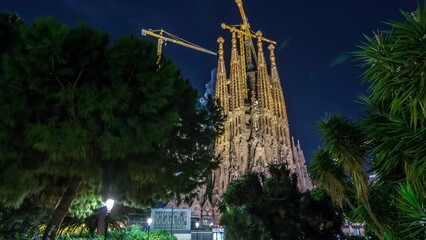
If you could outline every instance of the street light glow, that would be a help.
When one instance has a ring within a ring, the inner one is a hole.
[[[195,223],[196,227],[196,239],[198,240],[198,231],[199,229],[198,228],[200,224],[201,223],[197,222]]]
[[[112,209],[114,205],[114,200],[110,199],[108,199],[105,203],[105,205],[107,209],[108,213],[111,212]]]
[[[153,218],[149,218],[147,219],[148,229],[148,240],[150,239],[150,226],[153,220],[151,219]]]

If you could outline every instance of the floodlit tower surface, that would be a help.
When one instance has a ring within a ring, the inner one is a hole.
[[[216,156],[221,160],[221,167],[214,174],[213,205],[226,190],[228,184],[248,171],[265,172],[270,164],[286,163],[291,172],[297,172],[297,166],[293,157],[285,102],[274,54],[274,44],[269,45],[270,68],[268,68],[263,47],[262,34],[259,30],[256,34],[257,52],[251,56],[256,56],[256,66],[250,70],[246,65],[244,74],[242,74],[242,67],[241,59],[246,57],[240,54],[237,44],[237,32],[233,26],[231,30],[231,46],[229,77],[226,72],[223,45],[224,40],[220,37],[219,46],[219,55],[215,97],[222,108],[222,113],[226,119],[224,126],[224,133],[216,139],[215,152]]]
[[[193,217],[200,219],[201,224],[205,226],[218,226],[220,218],[218,203],[230,182],[239,178],[248,171],[261,172],[268,174],[268,165],[286,163],[291,172],[297,172],[300,190],[304,191],[312,187],[306,169],[304,156],[299,143],[296,145],[291,141],[285,100],[278,71],[275,54],[275,41],[267,39],[260,31],[253,32],[245,14],[241,0],[235,0],[241,15],[243,23],[236,25],[221,24],[223,29],[228,30],[226,38],[230,40],[231,49],[230,54],[225,54],[224,44],[225,40],[222,36],[218,38],[218,58],[214,97],[222,109],[222,113],[225,118],[223,134],[217,137],[215,144],[215,155],[220,161],[220,166],[213,174],[211,183],[199,189],[198,197],[189,204]],[[265,51],[264,43],[269,44]],[[228,62],[225,56],[231,56]],[[179,207],[185,207],[183,201]]]
[[[306,172],[305,160],[300,145],[294,146],[291,141],[285,100],[278,71],[274,50],[276,42],[265,38],[261,31],[253,32],[247,18],[243,7],[242,0],[235,0],[243,22],[237,25],[222,24],[222,29],[229,30],[231,45],[230,60],[226,61],[224,57],[224,38],[219,38],[218,64],[216,80],[215,98],[222,108],[222,113],[225,117],[224,133],[216,139],[215,154],[221,161],[220,168],[213,173],[213,188],[212,205],[215,206],[231,181],[239,178],[248,171],[263,172],[267,174],[268,166],[272,164],[286,163],[289,169],[297,174],[299,178],[299,187],[303,192],[312,186]],[[218,224],[219,217],[215,217],[214,223]],[[269,44],[265,52],[264,43]],[[269,56],[269,67],[265,54]],[[229,65],[229,75],[225,68]]]

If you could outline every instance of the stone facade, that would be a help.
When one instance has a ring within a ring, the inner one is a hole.
[[[218,64],[216,76],[214,97],[222,109],[222,113],[225,118],[224,133],[215,140],[215,155],[220,161],[220,167],[213,174],[211,183],[197,190],[199,196],[189,204],[193,219],[197,219],[203,227],[219,227],[220,213],[217,206],[221,196],[226,190],[229,183],[238,178],[248,171],[265,172],[269,164],[286,163],[291,172],[296,172],[299,178],[299,186],[302,192],[313,187],[307,174],[303,152],[298,141],[296,146],[291,139],[284,96],[274,54],[274,45],[268,45],[270,68],[267,67],[263,49],[262,34],[257,32],[257,48],[256,61],[256,67],[245,65],[246,54],[241,53],[245,48],[237,45],[237,32],[235,28],[231,29],[232,37],[232,45],[230,57],[230,72],[228,77],[225,66],[223,38],[219,38]],[[187,203],[182,203],[176,205],[179,209]]]
[[[215,97],[221,107],[226,120],[224,126],[224,134],[216,139],[215,154],[221,161],[220,168],[213,174],[213,185],[212,204],[215,205],[226,190],[228,184],[248,171],[265,171],[269,164],[280,163],[286,163],[291,171],[296,172],[297,166],[294,161],[290,139],[289,127],[284,97],[276,65],[273,45],[269,45],[271,68],[268,74],[260,33],[258,34],[257,69],[248,69],[241,66],[241,58],[246,57],[238,55],[236,31],[232,35],[232,44],[230,64],[230,73],[228,78],[226,73],[223,46],[224,39],[219,38],[219,56],[216,81]],[[218,220],[213,222],[218,225]],[[246,71],[243,75],[242,70]]]
[[[292,136],[293,155],[296,165],[296,172],[298,176],[298,182],[299,188],[301,192],[304,192],[310,189],[314,188],[313,184],[308,174],[306,166],[305,159],[303,152],[303,151],[300,146],[300,142],[298,140],[297,142],[297,146],[294,142],[294,138]]]

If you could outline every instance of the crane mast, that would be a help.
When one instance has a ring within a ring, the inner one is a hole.
[[[235,1],[237,5],[243,22],[241,26],[241,36],[244,36],[244,43],[246,43],[244,52],[241,52],[241,56],[245,55],[246,61],[247,66],[250,67],[252,66],[252,54],[256,56],[256,52],[255,53],[254,45],[252,40],[252,36],[249,23],[244,10],[242,0],[235,0]],[[243,66],[243,77],[245,77],[246,66]],[[257,61],[256,57],[255,58],[256,63],[258,62]],[[241,41],[240,39],[240,43],[241,45]],[[244,47],[240,47],[241,49]]]
[[[241,17],[242,17],[243,23],[244,25],[248,25],[249,28],[249,24],[243,7],[242,0],[235,0],[236,3],[239,9]]]
[[[245,12],[243,6],[242,0],[234,0],[237,5],[242,19],[242,23],[238,25],[229,25],[224,23],[220,24],[223,29],[228,30],[232,33],[236,33],[238,34],[240,49],[241,74],[242,79],[247,80],[247,69],[249,70],[253,68],[253,60],[252,62],[253,56],[257,66],[257,56],[253,42],[253,38],[276,45],[276,42],[272,40],[266,38],[261,34],[258,35],[251,31],[249,23]],[[249,90],[245,84],[245,97],[247,98]]]
[[[240,37],[240,49],[241,59],[246,58],[241,61],[246,63],[242,67],[242,72],[244,78],[246,75],[246,68],[252,67],[252,55],[257,65],[257,60],[256,53],[253,42],[253,38],[257,39],[259,37],[252,31],[251,31],[249,22],[243,6],[242,0],[234,0],[237,5],[242,19],[242,24],[236,25],[228,25],[222,22],[222,28],[225,29],[230,30],[231,32],[235,31]],[[268,39],[260,35],[261,40],[275,45],[276,42]]]

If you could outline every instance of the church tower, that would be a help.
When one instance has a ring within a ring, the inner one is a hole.
[[[213,173],[210,192],[205,187],[199,189],[199,195],[197,200],[201,213],[192,212],[192,216],[198,216],[203,226],[219,226],[220,214],[218,206],[221,197],[231,182],[239,178],[248,171],[261,172],[267,173],[268,165],[285,163],[290,171],[297,173],[299,188],[304,191],[312,187],[306,171],[305,160],[299,142],[296,147],[293,140],[291,140],[285,100],[278,71],[275,54],[275,42],[264,37],[260,30],[255,33],[251,30],[243,9],[241,0],[235,0],[239,8],[243,20],[242,24],[231,26],[222,23],[222,28],[230,31],[230,53],[225,54],[224,45],[225,41],[223,37],[218,37],[218,58],[214,97],[221,108],[222,114],[225,118],[223,134],[217,137],[215,144],[215,155],[220,161],[220,167]],[[267,50],[264,49],[264,43],[268,43]],[[224,57],[230,56],[229,63]],[[211,195],[207,196],[208,191]]]
[[[291,172],[297,172],[300,190],[304,191],[312,187],[306,171],[305,160],[299,142],[297,146],[291,141],[285,100],[278,71],[275,55],[275,42],[264,37],[261,31],[252,32],[246,18],[241,0],[236,0],[243,20],[242,24],[234,26],[222,24],[222,28],[230,30],[231,46],[229,66],[229,74],[227,74],[224,46],[224,40],[221,36],[218,40],[218,62],[214,96],[222,110],[222,114],[225,118],[224,127],[224,133],[216,139],[215,154],[220,161],[220,167],[214,172],[213,177],[212,205],[216,206],[230,182],[238,178],[248,171],[266,172],[270,164],[286,163]],[[215,225],[219,224],[219,219],[215,218],[213,221]],[[264,42],[269,43],[266,52],[264,48]],[[265,56],[269,56],[269,68]]]
[[[231,49],[229,69],[229,77],[226,70],[224,55],[224,41],[222,37],[218,39],[219,51],[215,90],[215,98],[222,109],[222,113],[225,118],[223,134],[217,138],[215,148],[215,155],[221,161],[220,167],[213,175],[213,204],[216,204],[220,197],[226,190],[228,184],[248,171],[266,171],[269,164],[285,163],[292,172],[297,172],[297,165],[293,156],[285,102],[275,58],[274,45],[270,44],[268,48],[269,52],[270,68],[267,67],[263,45],[262,33],[258,31],[256,35],[257,46],[256,59],[256,68],[249,66],[242,67],[242,60],[248,57],[238,52],[237,39],[238,29],[231,27]]]

